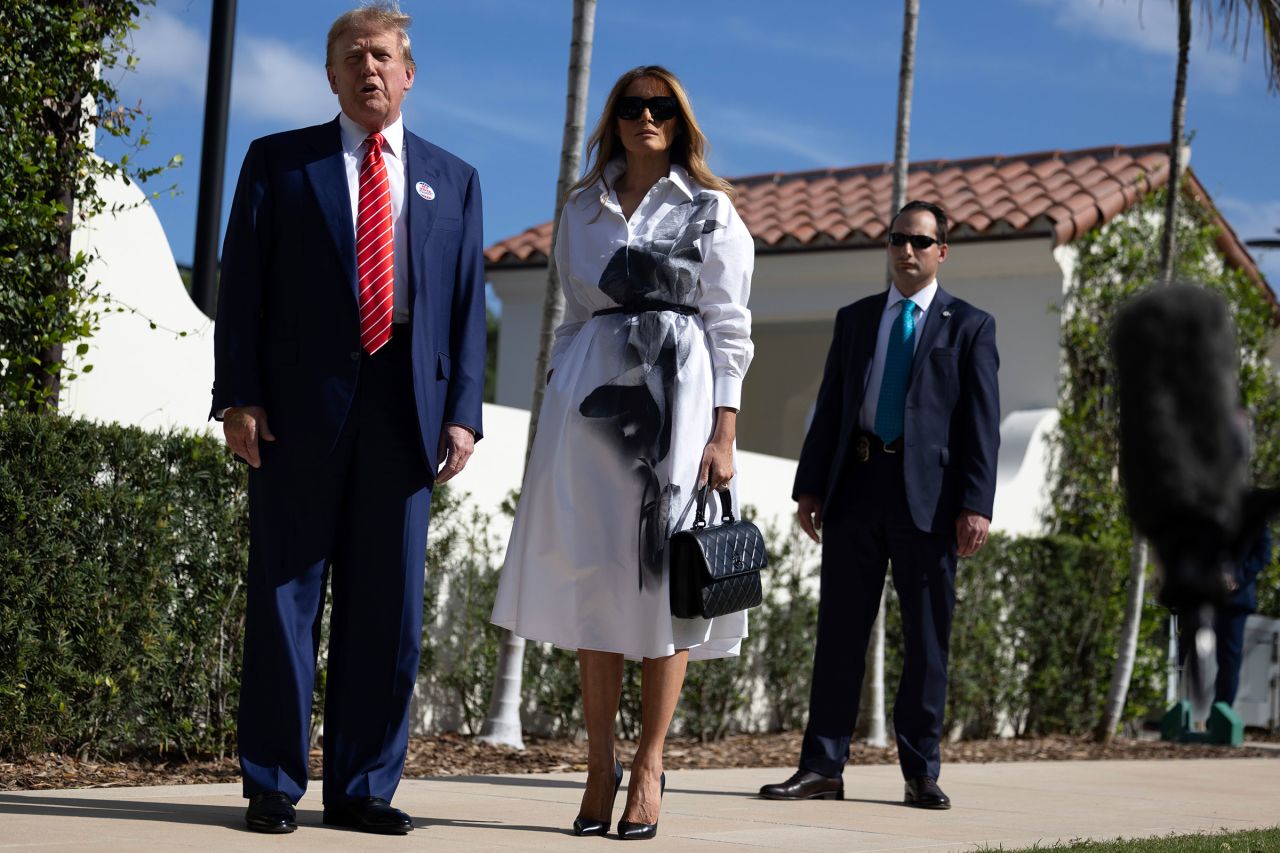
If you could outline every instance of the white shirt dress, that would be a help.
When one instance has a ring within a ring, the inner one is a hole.
[[[614,194],[602,181],[571,196],[562,213],[554,254],[565,299],[565,320],[556,332],[548,383],[491,620],[519,636],[565,648],[620,653],[631,659],[664,657],[686,648],[693,660],[737,655],[748,628],[745,610],[705,621],[671,616],[665,541],[672,532],[692,526],[695,511],[689,508],[703,451],[713,432],[715,406],[740,408],[742,381],[753,355],[748,300],[754,260],[753,240],[726,194],[696,185],[683,168],[675,167],[650,189],[628,222]],[[690,306],[685,314],[675,310],[636,310],[638,300]],[[624,163],[615,160],[606,170],[607,185],[614,185]],[[633,313],[594,313],[623,306]]]

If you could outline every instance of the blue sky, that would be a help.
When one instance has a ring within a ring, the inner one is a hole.
[[[712,146],[712,167],[726,176],[883,162],[892,158],[902,6],[895,2],[739,0],[728,2],[601,0],[598,7],[588,123],[593,126],[606,90],[623,70],[647,62],[667,65],[683,78]],[[965,3],[924,0],[919,28],[911,159],[951,158],[1161,141],[1168,139],[1176,26],[1171,0],[997,0]],[[483,181],[487,244],[551,217],[558,164],[572,3],[568,0],[401,0],[414,19],[411,34],[419,75],[405,106],[406,126],[476,165]],[[1190,67],[1188,126],[1194,133],[1191,166],[1241,237],[1272,236],[1280,226],[1280,97],[1267,93],[1259,37],[1254,33],[1246,57],[1199,24]],[[140,159],[155,164],[181,153],[186,164],[151,183],[149,190],[176,184],[178,193],[154,201],[178,261],[191,262],[211,0],[157,0],[133,38],[139,70],[114,73],[125,103],[139,103],[151,115],[151,143]],[[256,136],[331,119],[338,110],[322,69],[325,33],[352,0],[273,0],[239,3],[224,215],[247,144]],[[1258,255],[1273,287],[1280,285],[1280,250]]]

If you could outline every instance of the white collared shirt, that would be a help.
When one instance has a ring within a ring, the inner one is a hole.
[[[384,138],[383,157],[387,173],[392,209],[394,279],[393,290],[393,322],[402,323],[409,321],[409,304],[406,224],[404,220],[404,202],[406,181],[403,114],[381,131]],[[365,142],[370,132],[340,112],[339,119],[353,221],[353,232],[358,220],[360,168],[367,151]]]
[[[618,305],[601,287],[602,275],[620,248],[631,246],[660,246],[662,255],[672,252],[672,240],[692,237],[694,231],[669,232],[684,211],[700,209],[709,229],[696,232],[696,251],[689,254],[687,275],[694,276],[692,292],[682,295],[664,294],[660,299],[696,306],[708,342],[714,382],[713,405],[740,409],[742,382],[755,350],[750,337],[751,314],[747,306],[754,263],[754,241],[730,199],[723,192],[699,186],[681,165],[673,164],[667,176],[654,183],[628,220],[624,215],[614,188],[626,164],[620,157],[605,167],[604,180],[573,194],[563,208],[554,251],[561,285],[566,298],[564,320],[556,331],[550,366],[553,372],[582,327],[596,311]]]
[[[888,342],[892,327],[900,315],[902,302],[906,299],[894,284],[890,286],[878,328],[875,352],[865,391],[858,424],[864,431],[873,432],[886,358]],[[915,320],[913,347],[918,348],[928,310],[938,290],[938,283],[936,278],[910,298],[915,307],[913,313]]]

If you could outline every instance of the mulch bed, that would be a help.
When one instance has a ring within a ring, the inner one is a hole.
[[[179,760],[90,761],[59,754],[43,754],[16,761],[0,761],[0,791],[239,782],[239,768],[234,758],[185,761]],[[944,744],[943,757],[946,762],[975,763],[1056,760],[1122,760],[1220,758],[1280,758],[1280,750],[1246,746],[1235,748],[1198,744],[1175,744],[1152,740],[1118,739],[1106,747],[1080,737],[1056,736],[1032,739],[998,739]],[[486,746],[462,735],[446,734],[411,739],[405,777],[565,772],[585,770],[585,744],[573,741],[529,738],[523,751]],[[668,769],[793,767],[799,752],[801,733],[730,736],[713,744],[675,738],[668,741],[664,762]],[[896,749],[853,744],[850,764],[895,764]],[[619,757],[627,764],[635,750],[635,743],[618,742]],[[312,776],[318,778],[319,752],[312,755]]]

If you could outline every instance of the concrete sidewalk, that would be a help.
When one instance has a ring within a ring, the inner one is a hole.
[[[961,851],[986,846],[1012,848],[1080,838],[1102,839],[1265,827],[1280,823],[1280,759],[1217,759],[1180,761],[1054,762],[944,766],[943,785],[957,806],[948,812],[929,812],[903,806],[897,767],[852,767],[846,774],[846,801],[770,802],[753,797],[760,785],[785,779],[789,769],[671,771],[658,836],[643,850],[725,850],[735,847],[763,851]],[[344,851],[593,850],[617,839],[573,838],[568,829],[579,803],[583,774],[438,778],[404,781],[394,803],[415,817],[416,831],[405,837],[379,837],[321,826],[318,788],[299,804],[299,831],[287,836],[262,836],[245,831],[238,784],[0,793],[0,849],[131,851],[201,850]],[[614,817],[618,818],[625,793],[620,794]]]

